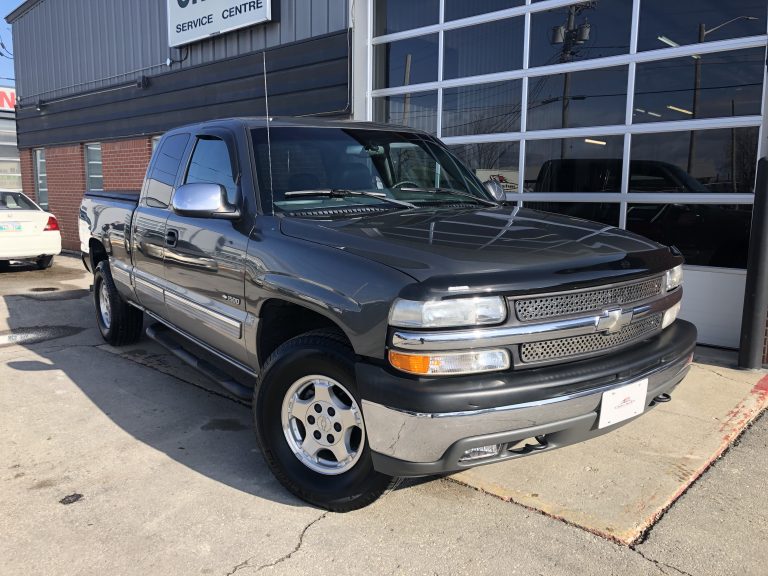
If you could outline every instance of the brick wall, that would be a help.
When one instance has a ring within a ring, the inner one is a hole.
[[[46,148],[46,167],[49,195],[49,211],[56,215],[61,229],[63,249],[79,250],[78,224],[79,208],[85,188],[85,166],[83,146],[77,145],[61,146]]]
[[[766,320],[766,327],[764,341],[764,347],[763,364],[768,365],[768,317]]]
[[[25,194],[36,201],[35,186],[34,170],[33,149],[20,150],[22,189]]]
[[[150,137],[138,139],[102,143],[103,181],[105,191],[140,190],[152,152],[152,145]]]
[[[57,216],[61,228],[63,249],[76,251],[80,249],[78,229],[79,208],[86,185],[84,150],[82,145],[46,147],[46,166],[48,178],[49,202],[49,210]],[[103,183],[105,191],[124,190],[140,190],[152,152],[152,143],[150,138],[137,139],[102,143],[102,159]],[[35,199],[33,149],[20,150],[23,191],[31,197]]]

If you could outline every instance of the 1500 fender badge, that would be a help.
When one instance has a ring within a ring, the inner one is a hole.
[[[225,294],[220,295],[224,300],[236,305],[240,305],[241,301],[241,299],[236,297]]]

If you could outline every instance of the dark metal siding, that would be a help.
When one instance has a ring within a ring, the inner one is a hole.
[[[112,86],[146,75],[155,75],[173,70],[185,69],[347,29],[348,0],[273,0],[273,22],[235,31],[177,49],[168,49],[166,2],[161,0],[41,0],[12,18],[17,94],[21,105],[27,105]],[[166,59],[184,60],[167,68]]]
[[[160,133],[183,124],[233,116],[262,116],[266,114],[262,51],[150,78],[150,84],[143,89],[132,83],[116,89],[94,93],[44,104],[39,112],[34,105],[24,107],[17,111],[18,144],[24,148],[113,139]],[[266,50],[267,75],[269,82],[269,115],[289,116],[312,115],[348,115],[350,111],[350,41],[348,31],[333,34]]]

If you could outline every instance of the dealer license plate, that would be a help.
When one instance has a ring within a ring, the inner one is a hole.
[[[646,378],[603,393],[600,409],[599,422],[599,428],[601,429],[623,421],[638,415],[644,411],[648,385],[648,379]]]
[[[0,232],[19,232],[23,231],[23,226],[21,223],[13,222],[8,222],[4,223],[0,223]]]

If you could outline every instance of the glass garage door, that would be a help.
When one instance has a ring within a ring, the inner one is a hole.
[[[469,2],[465,0],[370,0],[372,32],[369,44],[368,119],[408,125],[438,134],[483,180],[495,178],[519,204],[615,225],[678,247],[687,258],[686,295],[682,315],[696,323],[703,343],[735,348],[738,343],[757,159],[763,151],[767,11],[765,0],[594,0],[589,2],[504,0]]]

